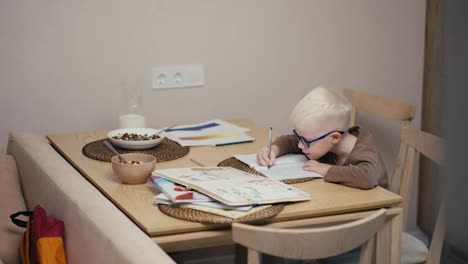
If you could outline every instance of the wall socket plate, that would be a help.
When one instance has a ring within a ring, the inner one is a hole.
[[[156,89],[181,88],[186,87],[195,87],[204,85],[204,72],[203,65],[184,65],[182,66],[174,66],[166,67],[152,68],[152,87],[154,90]]]

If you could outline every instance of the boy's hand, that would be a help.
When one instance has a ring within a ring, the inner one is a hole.
[[[315,160],[309,160],[308,162],[303,165],[303,170],[312,171],[317,173],[323,176],[325,176],[330,168],[331,168],[331,165],[323,163],[321,163]]]
[[[278,146],[274,145],[272,145],[271,150],[271,155],[272,156],[268,157],[269,152],[268,147],[264,147],[258,151],[257,156],[257,161],[259,165],[264,166],[273,166],[275,162],[277,156],[279,152],[279,150]]]

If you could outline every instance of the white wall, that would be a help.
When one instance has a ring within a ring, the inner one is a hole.
[[[424,48],[425,0],[362,0],[348,1],[276,0],[140,0],[134,1],[96,0],[0,0],[0,153],[6,149],[8,131],[15,130],[49,133],[72,132],[116,128],[121,92],[119,86],[120,80],[142,80],[144,84],[144,111],[151,124],[165,124],[204,121],[213,118],[247,117],[266,125],[271,125],[280,132],[290,132],[288,116],[296,102],[313,87],[320,84],[338,88],[352,87],[406,100],[420,107]],[[151,91],[151,67],[202,63],[205,67],[206,84],[203,88]],[[395,125],[390,126],[364,116],[361,121],[375,133],[387,163],[391,169],[398,141],[398,132]],[[419,113],[415,123],[419,126]]]

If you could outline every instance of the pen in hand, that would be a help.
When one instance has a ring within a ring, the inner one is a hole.
[[[271,162],[271,157],[272,141],[272,127],[270,127],[269,130],[269,140],[268,153],[269,163],[267,167],[268,169],[272,166],[270,164]]]

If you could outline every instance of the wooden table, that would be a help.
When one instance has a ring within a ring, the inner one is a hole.
[[[160,212],[152,198],[160,192],[150,183],[139,185],[124,185],[113,175],[110,163],[98,161],[88,158],[82,154],[82,149],[85,144],[106,137],[106,131],[84,133],[49,135],[48,138],[53,146],[85,177],[167,252],[185,250],[219,245],[232,244],[229,226],[225,225],[204,224],[185,221],[168,216]],[[273,227],[304,227],[337,223],[356,219],[370,214],[373,209],[392,207],[388,212],[387,222],[378,234],[377,241],[377,253],[378,263],[396,263],[399,258],[402,224],[401,208],[398,207],[403,198],[380,187],[369,190],[361,190],[317,180],[293,185],[311,194],[311,200],[287,205],[284,210],[275,217],[268,220],[269,225]],[[268,129],[258,125],[251,121],[243,119],[229,120],[239,126],[248,127],[252,130],[248,134],[257,140],[251,143],[214,147],[209,146],[191,147],[190,152],[185,156],[176,160],[156,164],[156,168],[190,167],[197,166],[188,159],[192,158],[208,166],[216,166],[219,162],[236,154],[245,154],[254,153],[261,147],[267,145],[268,135]]]

